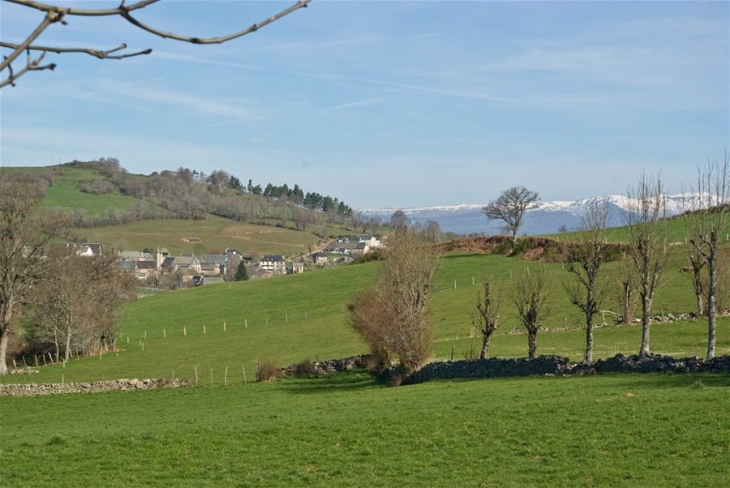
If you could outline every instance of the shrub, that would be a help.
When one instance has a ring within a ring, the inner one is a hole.
[[[317,374],[317,370],[314,363],[309,358],[305,358],[302,362],[296,364],[294,368],[294,376],[299,377],[308,377]]]
[[[369,346],[378,372],[382,372],[389,368],[393,359],[398,359],[401,368],[409,372],[415,371],[426,362],[429,356],[433,337],[433,328],[426,318],[426,299],[431,287],[437,263],[436,248],[425,242],[422,237],[408,230],[398,230],[389,240],[388,261],[380,268],[376,287],[358,295],[349,307],[350,313],[348,320],[349,324]]]
[[[272,360],[266,360],[259,363],[258,362],[256,375],[257,381],[273,381],[281,375],[281,371]]]

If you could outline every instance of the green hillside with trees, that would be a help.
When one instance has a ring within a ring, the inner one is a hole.
[[[296,184],[292,186],[267,183],[264,188],[250,181],[244,186],[238,178],[223,171],[214,171],[209,175],[185,168],[146,175],[128,174],[115,158],[100,158],[89,162],[75,161],[57,166],[2,168],[1,172],[9,177],[27,174],[42,180],[46,188],[42,207],[56,212],[70,223],[65,237],[72,242],[99,242],[109,249],[138,251],[162,245],[174,253],[198,253],[220,251],[232,246],[245,254],[281,253],[287,255],[307,252],[328,236],[377,230],[380,224],[376,219],[368,221],[358,216],[342,200],[314,192],[305,192]]]

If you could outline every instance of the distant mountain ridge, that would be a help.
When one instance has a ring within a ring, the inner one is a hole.
[[[569,201],[558,200],[538,203],[535,208],[528,210],[525,215],[525,221],[520,230],[520,234],[540,234],[557,233],[562,226],[570,230],[576,229],[588,206],[597,200],[608,200],[611,218],[610,226],[623,226],[622,216],[631,203],[625,195],[609,195]],[[500,233],[504,224],[498,221],[488,221],[481,210],[487,204],[460,204],[451,206],[438,206],[403,208],[359,209],[363,215],[381,217],[385,223],[396,210],[402,210],[413,222],[424,223],[429,220],[438,222],[443,231],[461,234],[493,234]],[[682,212],[689,195],[666,195],[667,215],[672,216]],[[692,195],[688,198],[697,199],[699,195]]]

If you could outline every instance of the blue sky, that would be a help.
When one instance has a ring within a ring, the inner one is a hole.
[[[243,38],[222,45],[196,46],[154,37],[119,19],[67,18],[69,26],[51,25],[38,44],[111,48],[124,41],[133,49],[153,48],[153,54],[120,61],[102,61],[83,55],[48,55],[58,66],[55,71],[30,73],[0,92],[0,164],[9,166],[38,165],[115,156],[130,173],[146,173],[183,166],[207,172],[221,168],[247,182],[294,185],[340,198],[355,208],[424,206],[488,202],[509,186],[524,185],[551,200],[624,193],[643,172],[660,173],[670,193],[694,182],[698,165],[720,158],[729,142],[729,2],[648,2],[338,1],[314,0],[310,6]],[[263,19],[288,5],[284,2],[219,1],[164,1],[139,12],[139,18],[162,29],[197,36],[221,35]],[[42,19],[40,13],[2,2],[0,14],[3,41],[19,41]],[[118,2],[65,2],[88,8],[115,7]]]

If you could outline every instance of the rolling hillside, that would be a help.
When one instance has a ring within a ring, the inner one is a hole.
[[[311,248],[317,248],[322,235],[337,235],[357,232],[335,223],[311,224],[303,230],[297,230],[295,223],[277,218],[261,217],[264,224],[248,223],[208,214],[203,219],[189,219],[177,218],[169,211],[153,203],[125,194],[116,186],[110,183],[104,187],[104,193],[95,194],[89,191],[94,183],[111,181],[109,174],[101,169],[62,165],[50,167],[32,167],[2,168],[3,172],[27,172],[41,177],[52,183],[47,188],[43,207],[49,209],[53,208],[65,210],[77,224],[69,233],[70,240],[85,242],[100,242],[108,249],[141,250],[145,248],[166,247],[173,253],[205,253],[213,250],[221,252],[230,246],[245,254],[281,254],[288,255],[307,252]],[[154,215],[166,215],[170,218],[153,219],[145,217],[128,222],[125,216],[132,211],[137,214]],[[148,181],[150,177],[139,175],[125,175],[126,180]],[[259,199],[266,209],[267,198],[244,195],[240,198]],[[110,221],[117,222],[113,225],[99,225]]]
[[[129,304],[120,329],[120,353],[71,361],[67,364],[42,367],[34,381],[59,381],[63,374],[66,381],[126,377],[194,377],[195,370],[220,383],[228,366],[230,380],[241,380],[244,369],[251,375],[258,360],[271,360],[283,365],[309,358],[333,358],[368,352],[366,348],[346,324],[346,306],[353,294],[373,281],[378,263],[370,263],[265,280],[213,285],[143,298]],[[508,291],[511,277],[535,263],[497,255],[471,254],[454,254],[443,257],[430,303],[430,317],[436,327],[434,354],[436,358],[462,357],[481,345],[471,330],[470,314],[479,289],[479,279],[490,275]],[[581,359],[585,340],[580,313],[568,303],[562,284],[567,274],[558,263],[550,266],[555,284],[551,300],[553,313],[545,326],[553,330],[538,334],[538,354],[555,354]],[[703,356],[706,346],[706,322],[685,321],[655,325],[652,330],[652,347],[655,352],[684,356]],[[601,327],[602,315],[597,316],[595,357],[608,357],[620,352],[626,354],[637,353],[640,342],[640,326],[613,327],[613,315],[606,313],[606,326]],[[659,290],[654,307],[655,314],[681,313],[693,310],[691,289],[685,276],[676,268],[667,272],[665,285]],[[524,357],[527,351],[526,336],[521,333],[508,296],[503,303],[503,323],[492,340],[491,355],[502,357]],[[730,354],[730,317],[720,320],[717,354]],[[604,310],[616,310],[615,302],[610,295]],[[20,377],[9,376],[1,381],[22,381]]]

